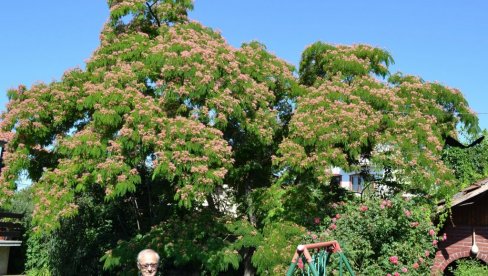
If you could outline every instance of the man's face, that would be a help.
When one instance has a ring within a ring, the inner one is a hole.
[[[158,266],[158,258],[156,254],[152,253],[146,253],[141,256],[139,260],[138,267],[141,272],[142,276],[152,276],[156,275],[157,270]]]

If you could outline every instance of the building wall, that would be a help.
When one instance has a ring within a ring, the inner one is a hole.
[[[454,226],[450,225],[444,229],[447,236],[447,240],[439,243],[438,249],[436,253],[434,264],[432,270],[432,275],[442,275],[442,273],[449,264],[461,258],[466,258],[471,256],[470,251],[472,246],[473,226],[469,225],[458,225]],[[476,235],[476,243],[479,249],[479,253],[475,257],[483,261],[488,264],[488,226],[480,226],[474,228]]]
[[[453,214],[452,218],[454,225],[461,225],[484,226],[488,226],[488,191],[482,194],[466,201],[459,205],[452,208],[452,212]]]
[[[0,275],[4,275],[7,274],[7,270],[8,266],[9,258],[10,247],[0,245]]]
[[[338,167],[334,167],[333,169],[332,167],[332,173],[334,177],[338,177],[339,179],[338,183],[342,188],[358,193],[360,193],[362,188],[364,188],[364,185],[360,186],[362,187],[359,191],[357,190],[353,190],[353,184],[351,181],[351,176],[360,174],[358,173],[360,172],[347,172]],[[384,172],[370,172],[377,177],[381,177],[383,173]],[[373,187],[373,186],[369,186],[369,187]],[[374,186],[375,187],[377,188],[379,187]],[[364,181],[363,184],[365,184]]]
[[[439,243],[432,271],[433,275],[441,274],[450,263],[462,258],[475,257],[483,261],[488,264],[488,190],[476,196],[469,198],[459,203],[451,209],[452,213],[446,222],[443,232],[447,234],[447,240]],[[473,244],[473,230],[475,234],[475,239],[480,252],[475,256],[471,256],[471,248]]]

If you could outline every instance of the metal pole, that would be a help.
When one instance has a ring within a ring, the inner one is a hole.
[[[355,276],[355,274],[352,269],[352,268],[349,263],[347,259],[343,253],[344,252],[340,252],[340,256],[342,260],[343,259],[346,265],[346,267],[348,271],[351,274],[349,275]]]
[[[292,262],[290,265],[290,266],[286,274],[286,276],[292,276],[295,269],[297,265],[296,263]]]

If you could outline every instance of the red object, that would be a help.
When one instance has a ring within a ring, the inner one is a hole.
[[[327,250],[327,252],[333,253],[340,252],[342,251],[338,242],[334,240],[334,241],[323,242],[310,244],[301,245],[297,246],[297,250],[296,250],[291,262],[295,263],[299,266],[300,266],[301,258],[298,257],[303,253],[308,263],[312,262],[313,261],[311,256],[308,250],[317,249],[322,249]]]
[[[304,267],[304,266],[303,262],[301,258],[298,259],[298,264],[297,264],[300,269],[303,269]]]

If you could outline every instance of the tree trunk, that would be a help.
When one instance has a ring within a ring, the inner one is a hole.
[[[252,256],[254,252],[254,248],[247,248],[246,250],[245,248],[244,259],[244,276],[253,276],[256,274],[256,270],[253,266],[251,260]]]
[[[248,219],[251,224],[255,227],[256,227],[256,222],[257,222],[254,212],[253,202],[251,194],[251,187],[250,183],[247,183],[246,185],[245,192],[247,207]]]
[[[245,189],[245,193],[248,212],[248,219],[251,224],[255,227],[256,227],[257,220],[255,215],[254,212],[253,202],[251,194],[252,190],[251,183],[248,181],[246,184]],[[256,273],[256,271],[252,264],[251,259],[255,249],[253,248],[246,248],[244,252],[244,276],[254,276]]]

